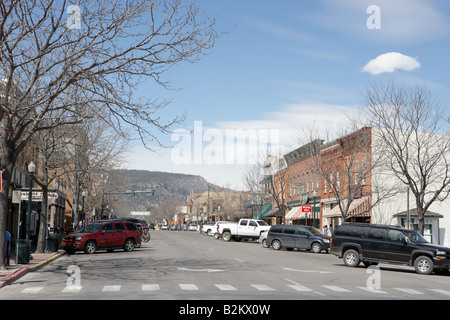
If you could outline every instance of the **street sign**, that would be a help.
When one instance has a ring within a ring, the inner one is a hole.
[[[32,201],[42,201],[43,196],[43,192],[41,191],[33,191],[32,194]],[[48,192],[48,199],[50,200],[54,200],[58,199],[58,193],[56,192]],[[29,192],[27,191],[21,191],[21,200],[23,200],[27,201],[28,199]]]
[[[302,213],[311,213],[312,211],[312,206],[310,205],[302,205]]]

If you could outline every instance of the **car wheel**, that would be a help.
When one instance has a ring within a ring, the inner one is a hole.
[[[268,244],[266,239],[263,239],[262,242],[262,246],[265,248],[269,248],[269,244]]]
[[[345,264],[346,265],[352,267],[356,267],[359,265],[360,261],[359,254],[356,250],[350,249],[344,253],[343,259]]]
[[[229,242],[231,239],[231,233],[229,232],[223,232],[222,237],[223,240],[227,242]]]
[[[88,241],[87,243],[86,241],[84,252],[85,250],[85,253],[89,254],[93,254],[96,250],[96,243],[93,241]]]
[[[414,267],[417,273],[427,275],[432,273],[433,269],[433,262],[429,257],[425,256],[419,256],[414,262]]]
[[[320,253],[322,249],[321,244],[316,242],[312,244],[311,249],[313,253]]]
[[[280,250],[282,247],[282,245],[280,241],[278,240],[274,240],[271,245],[273,246],[271,247],[275,250]]]
[[[124,249],[126,252],[130,252],[134,250],[135,245],[133,240],[131,239],[127,239],[125,242],[124,247]]]

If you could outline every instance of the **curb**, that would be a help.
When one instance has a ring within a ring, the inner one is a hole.
[[[65,252],[58,252],[46,260],[43,261],[38,264],[35,265],[30,267],[23,267],[9,276],[5,279],[1,281],[0,282],[0,288],[1,288],[17,280],[28,273],[29,272],[37,271],[39,269],[48,264],[54,260],[65,254]]]

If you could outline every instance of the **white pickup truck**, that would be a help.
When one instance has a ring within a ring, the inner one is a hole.
[[[238,223],[220,224],[218,231],[222,236],[223,241],[229,241],[232,239],[236,241],[239,241],[244,238],[258,239],[261,233],[269,230],[270,226],[266,222],[262,220],[250,219],[241,219]]]

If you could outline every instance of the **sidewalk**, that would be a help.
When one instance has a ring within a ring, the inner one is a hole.
[[[28,264],[15,264],[15,250],[13,249],[11,250],[10,265],[4,270],[0,270],[0,288],[7,285],[23,276],[29,272],[37,270],[46,265],[52,261],[65,254],[64,250],[60,250],[56,252],[40,253],[33,253],[31,254],[33,258]]]

